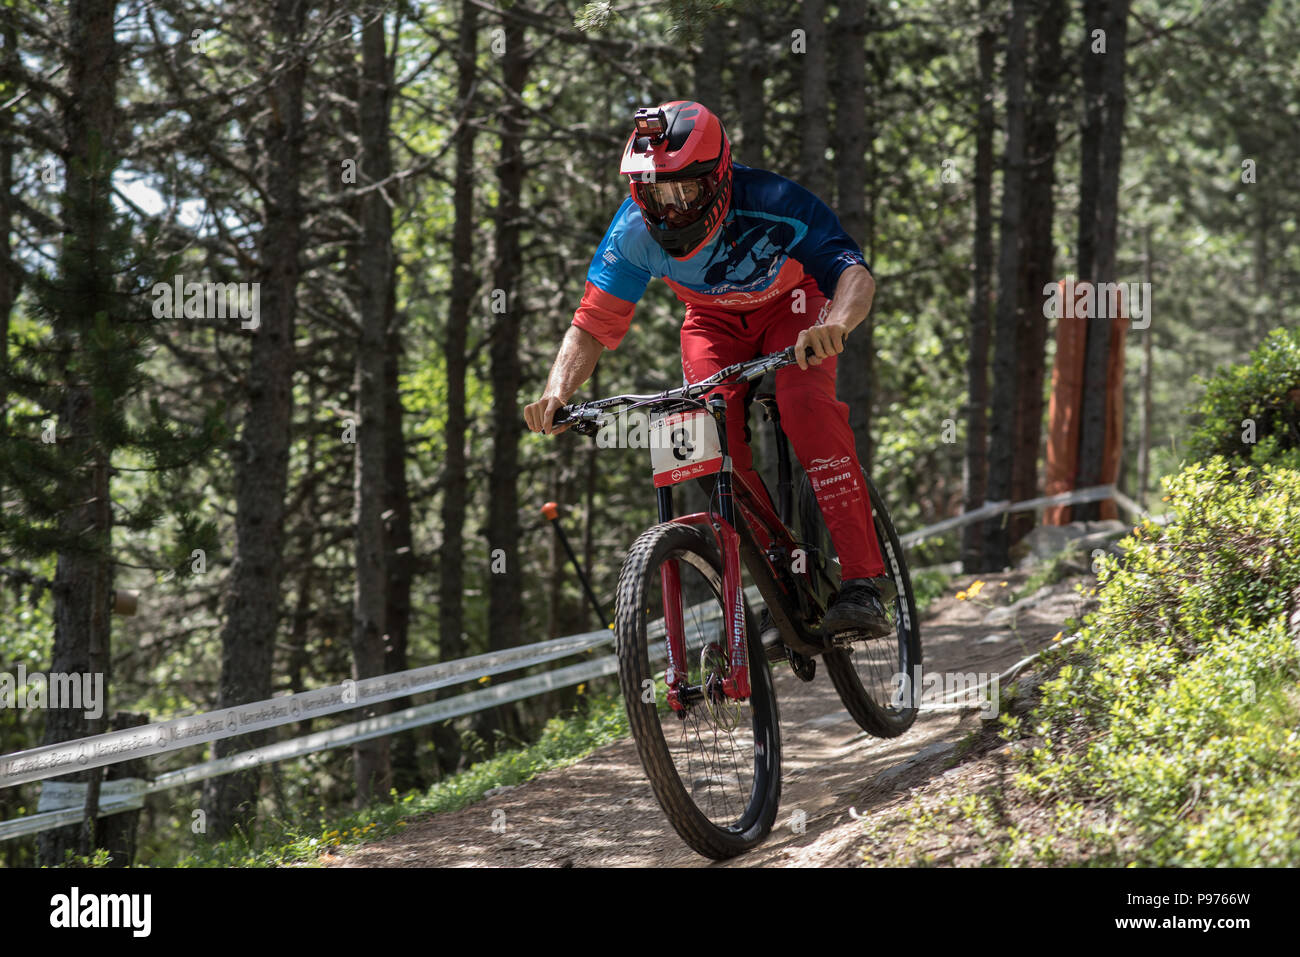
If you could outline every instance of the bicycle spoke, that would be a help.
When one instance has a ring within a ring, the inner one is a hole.
[[[669,709],[659,717],[672,760],[692,799],[709,820],[722,828],[739,824],[750,806],[754,783],[754,750],[753,717],[749,703],[723,699],[708,702],[710,678],[719,683],[725,669],[723,605],[716,581],[712,582],[689,560],[678,561],[683,611],[686,685],[701,692],[686,704],[681,716]],[[727,718],[721,725],[714,713]],[[652,608],[651,615],[660,614],[660,608]]]

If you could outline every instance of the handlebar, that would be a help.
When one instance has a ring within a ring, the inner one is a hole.
[[[585,435],[595,435],[599,430],[607,410],[622,406],[660,408],[676,406],[703,407],[699,398],[733,377],[736,384],[756,381],[768,373],[795,364],[794,345],[782,351],[725,367],[707,378],[678,388],[651,395],[626,394],[560,407],[552,418],[553,426],[571,423],[574,430]],[[808,346],[805,352],[805,358],[815,357],[815,350]]]

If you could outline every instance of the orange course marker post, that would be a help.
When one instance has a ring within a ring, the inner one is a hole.
[[[602,625],[613,628],[611,621],[605,614],[591,587],[587,577],[583,571],[565,533],[562,525],[557,521],[559,513],[557,503],[552,501],[544,504],[540,510],[545,519],[552,524],[563,547],[575,569],[585,593]]]
[[[1056,330],[1056,352],[1052,375],[1052,388],[1049,404],[1049,424],[1044,494],[1052,495],[1077,489],[1078,449],[1083,400],[1084,370],[1088,324],[1098,319],[1075,315],[1076,298],[1089,284],[1082,282],[1068,283],[1063,280],[1058,282],[1061,313]],[[1117,481],[1123,443],[1123,403],[1125,338],[1128,326],[1127,305],[1121,300],[1122,315],[1107,320],[1111,325],[1107,371],[1106,422],[1100,482],[1108,485]],[[1056,525],[1071,522],[1072,506],[1062,505],[1044,509],[1043,524]],[[1112,499],[1100,503],[1100,517],[1117,518],[1117,509]]]

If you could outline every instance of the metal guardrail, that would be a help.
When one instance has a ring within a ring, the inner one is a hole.
[[[1114,499],[1126,511],[1139,517],[1147,517],[1148,513],[1131,499],[1116,490],[1113,485],[1104,485],[1039,497],[1014,503],[1007,501],[987,502],[979,508],[942,521],[922,529],[900,536],[900,544],[909,547],[929,538],[938,536],[954,529],[1006,513],[1025,511],[1056,505],[1077,504]]]
[[[0,757],[0,789],[126,761],[148,757],[454,685],[475,678],[524,668],[587,652],[614,642],[613,632],[604,629],[313,690],[40,747]],[[161,774],[151,781],[131,779],[105,783],[99,817],[141,808],[147,795],[225,774],[409,730],[616,673],[617,657],[610,655],[389,714],[363,720]],[[962,526],[1008,512],[1115,498],[1125,510],[1145,517],[1145,511],[1108,485],[1016,502],[995,502],[900,537],[905,547]],[[77,786],[53,781],[55,793],[44,796],[37,814],[0,822],[0,841],[78,822],[85,812]],[[762,602],[755,585],[745,590],[750,603]],[[57,801],[69,806],[44,810]]]

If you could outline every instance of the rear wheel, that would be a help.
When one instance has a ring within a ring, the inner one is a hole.
[[[631,727],[642,763],[657,798],[674,829],[696,852],[714,859],[730,858],[759,844],[769,832],[776,817],[780,790],[780,743],[777,707],[769,666],[761,650],[754,616],[745,607],[751,697],[740,702],[721,695],[720,684],[726,670],[721,561],[713,537],[692,526],[669,522],[656,525],[641,535],[629,551],[620,575],[616,611],[616,634],[620,681]],[[668,706],[665,676],[667,639],[664,627],[663,573],[670,565],[677,567],[684,630],[687,700],[680,712]]]
[[[893,636],[848,642],[822,655],[830,678],[847,710],[862,729],[877,737],[897,737],[915,722],[919,692],[914,686],[915,668],[921,661],[920,625],[904,553],[890,517],[872,481],[863,473],[869,493],[875,531],[885,563],[885,576],[897,594],[892,601],[885,595],[885,606],[895,627]],[[828,606],[840,584],[839,566],[828,530],[807,476],[803,478],[797,500],[801,538],[828,556],[824,600]]]

